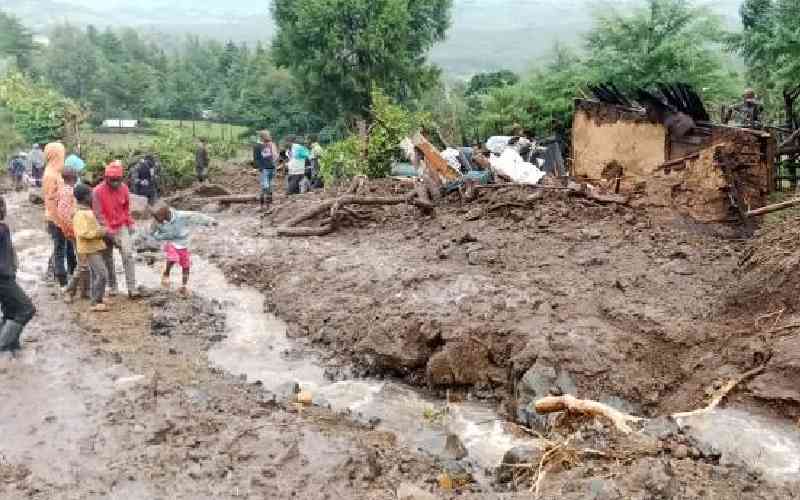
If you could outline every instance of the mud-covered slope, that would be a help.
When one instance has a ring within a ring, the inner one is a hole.
[[[289,323],[291,335],[308,337],[333,355],[333,364],[356,367],[360,373],[398,376],[436,388],[468,388],[477,395],[505,400],[513,414],[536,397],[552,391],[570,392],[597,399],[612,400],[647,414],[690,409],[703,402],[704,380],[692,381],[704,356],[724,340],[716,329],[717,300],[737,264],[738,243],[694,231],[651,225],[645,213],[552,194],[542,198],[529,192],[504,192],[488,196],[474,204],[445,206],[431,219],[419,218],[413,209],[402,207],[371,210],[367,220],[323,238],[282,239],[272,236],[273,226],[310,206],[316,194],[287,201],[279,197],[274,212],[265,218],[250,215],[225,224],[238,242],[235,246],[213,244],[205,251],[220,258],[230,277],[263,288],[272,307]],[[750,363],[736,355],[720,364],[733,373]],[[380,193],[399,188],[387,185],[372,188]],[[532,416],[520,413],[523,422]]]

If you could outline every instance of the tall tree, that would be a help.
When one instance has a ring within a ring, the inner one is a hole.
[[[334,118],[343,113],[352,117],[364,117],[369,113],[372,87],[380,87],[391,97],[406,100],[435,83],[439,71],[426,61],[427,53],[434,43],[443,39],[450,22],[451,0],[274,0],[272,11],[278,29],[273,45],[276,62],[290,69],[314,107],[322,111],[327,118]]]
[[[597,79],[612,81],[623,87],[645,86],[656,81],[681,81],[692,85],[703,93],[705,97],[713,99],[730,97],[736,93],[736,80],[731,71],[726,71],[722,55],[717,46],[725,40],[720,20],[704,8],[696,7],[690,0],[647,0],[647,6],[629,12],[616,9],[607,5],[595,13],[595,25],[586,38],[588,53],[588,66]]]
[[[33,35],[20,22],[17,18],[0,10],[0,56],[5,56],[12,57],[19,69],[25,71],[30,69],[32,55],[36,46],[33,40]]]
[[[800,125],[796,115],[795,104],[800,97],[800,17],[800,2],[793,0],[745,0],[740,9],[743,32],[731,38],[731,45],[745,60],[748,70],[748,79],[763,93],[768,97],[767,104],[774,111],[782,107],[789,126],[796,127]]]

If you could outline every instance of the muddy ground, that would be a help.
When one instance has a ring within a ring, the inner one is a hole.
[[[506,418],[540,431],[547,431],[550,423],[530,409],[530,403],[542,395],[568,393],[602,401],[631,413],[653,418],[700,408],[730,379],[761,365],[765,370],[733,391],[725,404],[796,428],[800,407],[798,328],[790,319],[794,306],[777,309],[767,301],[753,299],[748,286],[760,289],[758,279],[777,280],[788,267],[745,265],[754,248],[771,255],[780,250],[792,254],[794,269],[800,256],[793,248],[776,250],[770,239],[786,229],[768,223],[755,235],[739,228],[651,218],[647,212],[617,205],[602,205],[563,194],[511,189],[485,193],[477,203],[463,204],[453,198],[428,219],[409,207],[365,209],[363,219],[322,238],[276,238],[274,228],[330,194],[313,193],[290,199],[277,195],[275,206],[265,214],[252,207],[238,207],[221,214],[235,245],[218,245],[206,239],[202,249],[228,271],[229,278],[262,289],[273,310],[289,323],[292,335],[323,348],[332,376],[390,376],[457,397],[477,397],[495,401]],[[410,187],[399,181],[368,185],[365,194],[380,195],[403,193]],[[682,467],[716,485],[715,472],[699,473],[697,461]],[[678,444],[662,441],[659,457],[671,457]],[[764,333],[777,325],[790,325],[777,340]],[[231,191],[241,190],[241,175],[237,177]],[[795,231],[783,239],[796,242]],[[789,291],[780,297],[797,297]]]
[[[280,193],[266,214],[255,207],[204,207],[220,220],[219,228],[197,232],[193,250],[223,267],[229,280],[262,289],[268,307],[289,324],[291,336],[318,349],[331,377],[393,377],[453,398],[479,398],[496,405],[501,415],[547,437],[560,451],[550,456],[541,485],[541,498],[800,498],[795,484],[773,481],[746,464],[721,459],[721,453],[660,416],[702,407],[719,384],[762,363],[766,370],[734,391],[723,405],[787,422],[798,416],[797,356],[764,333],[790,324],[795,302],[755,305],[743,299],[761,288],[756,277],[782,269],[757,252],[774,234],[768,230],[752,239],[739,238],[735,232],[682,223],[654,221],[644,212],[565,196],[513,190],[485,194],[478,202],[463,205],[453,199],[427,218],[406,206],[363,210],[363,219],[323,238],[276,238],[274,227],[331,194],[314,193],[288,199]],[[448,491],[436,479],[454,465],[404,447],[401,439],[321,408],[292,405],[237,377],[209,367],[206,350],[224,334],[224,318],[219,306],[196,297],[184,300],[160,291],[141,302],[119,301],[111,308],[118,313],[99,318],[79,307],[70,309],[34,278],[28,283],[41,312],[29,329],[21,358],[0,360],[0,422],[12,441],[0,440],[0,493],[12,498],[398,498],[398,491],[415,491],[409,498],[424,499],[424,489],[438,498],[527,498],[544,451],[540,445],[507,457],[523,465],[492,472],[500,481]],[[538,397],[559,392],[600,400],[631,413],[654,418],[639,432],[625,436],[601,422],[576,418],[557,422],[532,413],[528,404]],[[252,171],[228,171],[216,181],[239,193],[257,184]],[[17,232],[42,226],[25,202],[9,215]],[[47,250],[43,234],[31,232],[20,244],[32,260]],[[370,183],[374,195],[406,191],[406,183]],[[781,329],[778,342],[796,343],[799,327]]]
[[[401,484],[426,486],[426,481],[434,481],[438,470],[431,460],[398,446],[395,436],[381,433],[323,409],[290,404],[241,379],[208,367],[207,350],[224,335],[224,319],[218,305],[196,298],[182,299],[171,293],[156,291],[140,302],[117,298],[106,315],[89,314],[86,302],[68,308],[52,289],[41,282],[48,251],[38,208],[22,203],[9,213],[22,263],[20,280],[33,297],[40,312],[26,331],[22,351],[15,359],[5,354],[0,360],[0,429],[0,497],[6,499],[97,499],[348,498],[392,499]]]

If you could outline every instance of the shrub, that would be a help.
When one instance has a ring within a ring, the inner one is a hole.
[[[320,161],[322,177],[329,186],[334,181],[347,179],[357,175],[366,175],[371,178],[379,178],[388,176],[399,151],[399,144],[413,131],[426,125],[430,120],[427,114],[413,113],[395,103],[378,89],[374,89],[372,96],[372,122],[366,140],[354,133],[347,138],[329,146]]]

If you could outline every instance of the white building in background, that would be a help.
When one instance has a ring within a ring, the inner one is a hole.
[[[101,125],[103,128],[114,129],[136,129],[139,125],[139,120],[128,120],[112,119],[108,119],[103,121]]]

